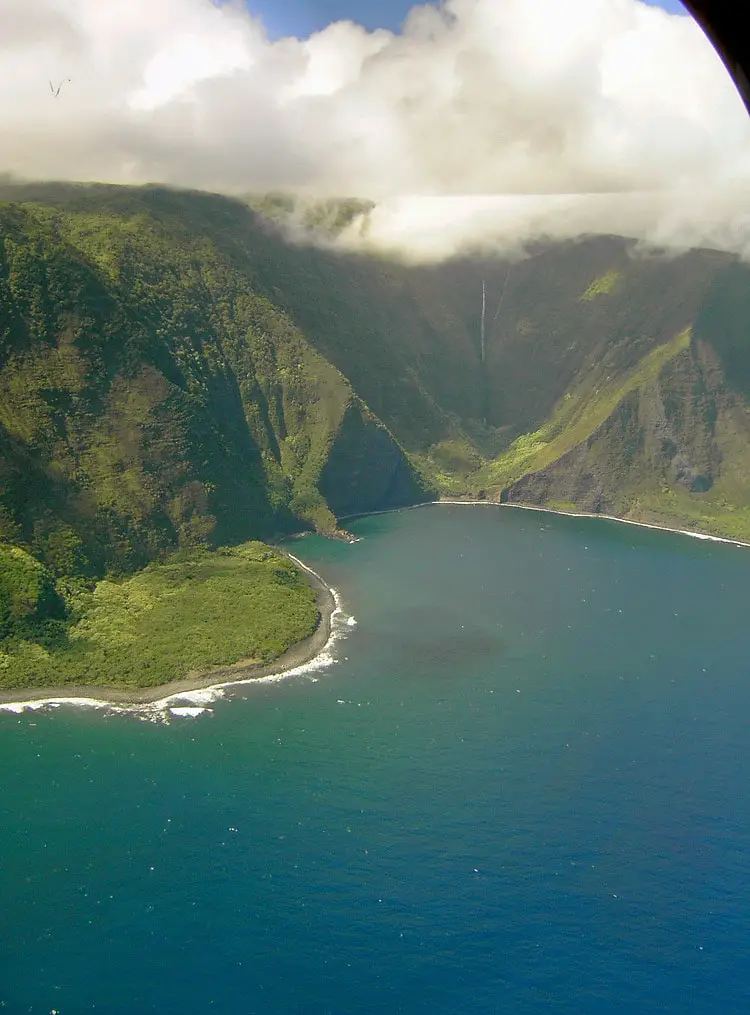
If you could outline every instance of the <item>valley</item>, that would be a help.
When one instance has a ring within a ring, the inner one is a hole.
[[[64,591],[73,586],[91,597],[102,581],[126,582],[147,566],[306,529],[336,535],[340,518],[450,497],[604,514],[741,540],[750,540],[750,372],[746,336],[750,315],[750,272],[735,256],[706,249],[663,255],[621,237],[593,236],[563,243],[539,243],[520,261],[476,252],[427,266],[336,246],[341,229],[369,213],[367,204],[335,201],[304,211],[305,236],[290,230],[300,217],[293,201],[229,197],[156,187],[6,184],[0,192],[0,539],[8,552],[25,555],[56,603],[49,617],[14,592],[17,575],[3,565],[0,588],[3,652],[44,651],[51,623],[64,643],[77,623]],[[5,666],[0,675],[7,687],[31,679],[25,668]],[[218,662],[228,665],[244,655],[239,646]]]

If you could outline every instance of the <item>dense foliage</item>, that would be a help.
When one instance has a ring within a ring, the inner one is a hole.
[[[106,579],[93,584],[63,582],[68,601],[66,622],[59,622],[54,643],[23,623],[17,623],[0,643],[0,687],[96,686],[149,687],[239,661],[268,663],[315,629],[319,616],[314,593],[300,571],[285,557],[260,543],[252,542],[228,550],[181,552],[162,564],[152,564],[129,579]],[[25,560],[26,586],[19,574],[16,612],[44,609],[40,599],[54,587],[28,577],[34,569]]]
[[[326,499],[319,489],[320,473],[339,439],[355,443],[373,417],[340,372],[312,347],[284,312],[273,305],[254,282],[244,234],[228,248],[234,225],[225,218],[238,208],[225,200],[193,195],[193,221],[182,214],[187,197],[159,191],[83,190],[72,189],[68,204],[28,203],[0,209],[0,537],[25,545],[58,574],[128,572],[174,548],[232,541],[306,523],[325,530],[334,529],[337,500],[350,504],[352,497],[344,471]],[[397,487],[402,503],[426,498],[426,490],[389,432],[384,429],[390,462],[374,484],[364,510],[396,503],[389,492]]]
[[[422,501],[442,493],[606,512],[750,539],[750,387],[748,380],[749,269],[727,254],[700,250],[668,258],[647,254],[623,238],[601,237],[541,246],[513,264],[489,253],[425,267],[336,249],[336,238],[371,209],[365,201],[300,202],[281,195],[237,201],[214,195],[149,187],[2,185],[0,211],[0,619],[6,673],[31,682],[51,673],[44,652],[64,653],[75,679],[97,680],[108,635],[81,640],[80,630],[108,631],[108,610],[132,611],[121,597],[167,579],[157,568],[122,584],[121,578],[180,549],[189,554],[306,525],[332,532],[339,516]],[[176,671],[153,658],[146,670],[162,679]],[[110,678],[132,681],[133,673],[110,670]],[[294,610],[282,622],[295,631]],[[194,663],[177,653],[178,667]]]
[[[0,644],[5,639],[20,635],[42,641],[53,640],[63,631],[62,621],[66,613],[65,604],[55,587],[54,579],[46,567],[21,548],[6,544],[0,544]]]

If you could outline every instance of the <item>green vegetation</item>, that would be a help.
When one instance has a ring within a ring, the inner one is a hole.
[[[320,493],[321,475],[331,452],[346,441],[347,410],[355,397],[348,379],[314,347],[285,311],[273,303],[256,277],[256,260],[270,241],[246,207],[208,195],[108,188],[51,188],[52,200],[0,206],[0,538],[23,545],[58,574],[129,573],[177,547],[211,546],[305,525],[333,532],[336,512],[352,498],[346,469],[338,469],[338,485]],[[395,469],[400,475],[397,502],[423,500],[429,495],[390,432],[383,427],[388,464],[371,462],[368,509],[388,507]]]
[[[719,378],[715,353],[704,336],[662,363],[657,374],[644,374],[638,387],[627,392],[608,417],[590,435],[559,458],[523,475],[504,490],[504,499],[553,506],[564,500],[574,502],[581,511],[597,511],[647,522],[690,529],[750,541],[750,422],[746,403]]]
[[[268,663],[315,630],[319,615],[314,593],[299,570],[286,557],[255,541],[229,550],[181,552],[161,564],[152,564],[129,579],[63,583],[68,601],[65,621],[58,620],[54,640],[43,629],[26,624],[26,617],[49,611],[54,588],[41,565],[30,564],[22,551],[3,549],[0,590],[15,578],[15,623],[0,642],[0,688],[64,686],[68,685],[142,688],[160,685],[185,676],[242,661]]]
[[[689,347],[691,338],[691,329],[687,328],[671,341],[650,351],[635,367],[615,380],[607,376],[599,385],[595,376],[587,378],[579,390],[567,393],[549,421],[536,432],[522,435],[515,440],[507,451],[472,477],[473,486],[503,487],[517,480],[526,473],[544,469],[590,436],[604,423],[627,396],[658,376],[663,366],[670,360]]]
[[[607,295],[611,293],[620,279],[622,274],[618,271],[613,269],[595,279],[588,287],[580,298],[585,301],[590,301],[601,295]]]
[[[252,649],[204,638],[205,659],[186,631],[200,631],[188,591],[213,589],[212,582],[168,580],[182,566],[209,568],[208,550],[306,527],[333,533],[339,516],[422,502],[443,493],[604,512],[750,539],[750,392],[747,345],[750,269],[729,255],[699,250],[670,259],[641,257],[631,241],[613,236],[540,246],[512,265],[492,256],[465,256],[438,265],[418,266],[336,249],[341,231],[369,217],[370,203],[350,200],[314,202],[276,194],[237,201],[211,194],[145,187],[0,184],[0,635],[6,679],[124,682],[161,680],[235,654],[275,652],[286,638],[257,637]],[[135,668],[102,651],[130,631],[135,646],[157,644],[152,625],[176,606],[173,647],[147,658],[131,651]],[[278,620],[287,631],[305,628],[282,609]],[[278,578],[264,571],[268,596],[277,595]],[[482,293],[487,303],[482,349]],[[224,553],[224,568],[241,566]]]
[[[156,566],[177,549],[192,556],[212,547],[305,527],[334,532],[337,515],[353,505],[364,511],[430,499],[432,492],[388,428],[355,392],[350,382],[299,325],[331,335],[330,320],[343,332],[347,327],[332,285],[326,317],[319,318],[305,252],[275,235],[244,205],[211,195],[163,190],[51,185],[9,189],[0,208],[0,632],[4,686],[69,682],[150,685],[247,655],[268,659],[309,631],[312,613],[298,609],[275,572],[226,560],[216,575],[227,590],[217,597],[211,580],[182,583],[177,563]],[[333,235],[367,207],[350,201],[305,209],[307,228],[323,227]],[[279,286],[304,295],[311,319],[281,304]],[[249,624],[240,579],[251,582],[258,625]],[[321,254],[324,274],[336,274],[337,258]],[[122,638],[133,647],[117,655]]]
[[[434,445],[418,458],[419,465],[432,483],[445,495],[461,495],[467,492],[467,480],[477,474],[477,470],[484,464],[483,458],[477,449],[465,440],[445,440]]]
[[[335,239],[360,216],[365,224],[368,216],[375,206],[373,202],[356,199],[305,200],[294,195],[282,193],[249,194],[245,198],[248,205],[269,220],[293,231],[305,230],[330,239]]]
[[[55,638],[62,630],[61,620],[65,615],[65,604],[55,588],[54,580],[48,569],[21,548],[0,543],[0,644],[5,638],[22,636],[44,641]]]

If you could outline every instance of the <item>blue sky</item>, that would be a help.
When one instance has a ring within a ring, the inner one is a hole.
[[[413,5],[414,0],[246,0],[248,8],[254,13],[261,15],[272,38],[287,35],[306,36],[334,21],[345,19],[353,20],[369,29],[381,27],[398,30],[407,12]],[[673,13],[685,13],[684,7],[676,0],[645,0],[655,6],[659,6]]]

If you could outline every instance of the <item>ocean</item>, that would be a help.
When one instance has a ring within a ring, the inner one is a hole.
[[[750,1007],[750,622],[750,549],[608,522],[493,507],[433,506],[349,522],[360,541],[349,545],[309,536],[289,548],[338,590],[346,617],[329,666],[310,667],[284,680],[245,685],[164,722],[93,709],[63,707],[0,715],[0,1011],[38,1015],[123,1015],[445,1013],[529,1015],[746,1014]]]

